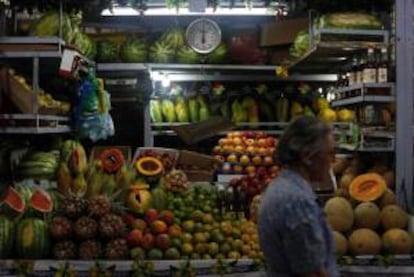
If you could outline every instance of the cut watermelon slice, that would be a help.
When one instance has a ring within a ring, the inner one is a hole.
[[[32,195],[30,202],[32,208],[36,211],[43,213],[47,213],[52,211],[53,209],[53,201],[49,193],[46,191],[42,189],[38,188],[36,188]]]
[[[7,190],[3,201],[2,202],[2,210],[5,215],[13,217],[20,215],[24,212],[25,208],[25,202],[23,198],[18,192],[17,190],[10,186],[9,186]]]

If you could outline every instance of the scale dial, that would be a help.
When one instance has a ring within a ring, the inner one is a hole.
[[[186,34],[186,39],[189,46],[195,51],[201,54],[206,54],[210,53],[216,49],[220,45],[221,41],[221,30],[217,23],[209,19],[202,18],[194,21],[187,27]]]

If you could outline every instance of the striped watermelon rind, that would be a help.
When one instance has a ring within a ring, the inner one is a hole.
[[[2,202],[1,209],[3,214],[11,218],[15,218],[20,216],[24,213],[25,209],[25,202],[22,196],[17,190],[10,186],[9,186],[5,195],[5,197]]]
[[[50,247],[50,240],[48,231],[48,227],[45,221],[35,218],[27,218],[20,221],[17,226],[16,243],[16,247],[15,247],[18,258],[29,259],[41,259],[49,257]]]
[[[0,259],[10,259],[12,255],[14,244],[15,225],[14,225],[13,221],[9,220],[8,218],[4,216],[0,216]]]

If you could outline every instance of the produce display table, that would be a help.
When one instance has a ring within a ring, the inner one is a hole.
[[[378,277],[401,276],[414,276],[414,266],[388,266],[355,265],[351,266],[340,266],[341,277],[375,276]],[[267,277],[264,272],[253,269],[253,261],[249,260],[240,260],[234,269],[234,273],[224,275],[231,277]],[[65,264],[65,261],[48,260],[34,261],[34,276],[53,276],[53,269]],[[213,273],[212,274],[211,270],[217,262],[216,260],[192,260],[191,265],[197,272],[197,276],[213,277],[222,275]],[[186,261],[180,260],[152,261],[154,268],[154,276],[170,276],[170,266],[178,267]],[[131,276],[132,261],[105,261],[101,263],[103,268],[115,265],[116,267],[114,276]],[[14,260],[0,260],[0,276],[18,276],[15,271],[16,265]],[[77,272],[79,276],[87,276],[88,271],[95,263],[91,261],[70,261],[70,263]]]

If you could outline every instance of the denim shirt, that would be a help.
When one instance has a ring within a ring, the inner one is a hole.
[[[268,188],[265,193],[259,211],[259,234],[261,247],[266,259],[268,277],[291,276],[301,274],[317,272],[322,268],[326,269],[329,277],[335,277],[339,276],[334,253],[334,243],[331,230],[317,201],[316,195],[308,183],[298,174],[290,170],[283,170]]]

